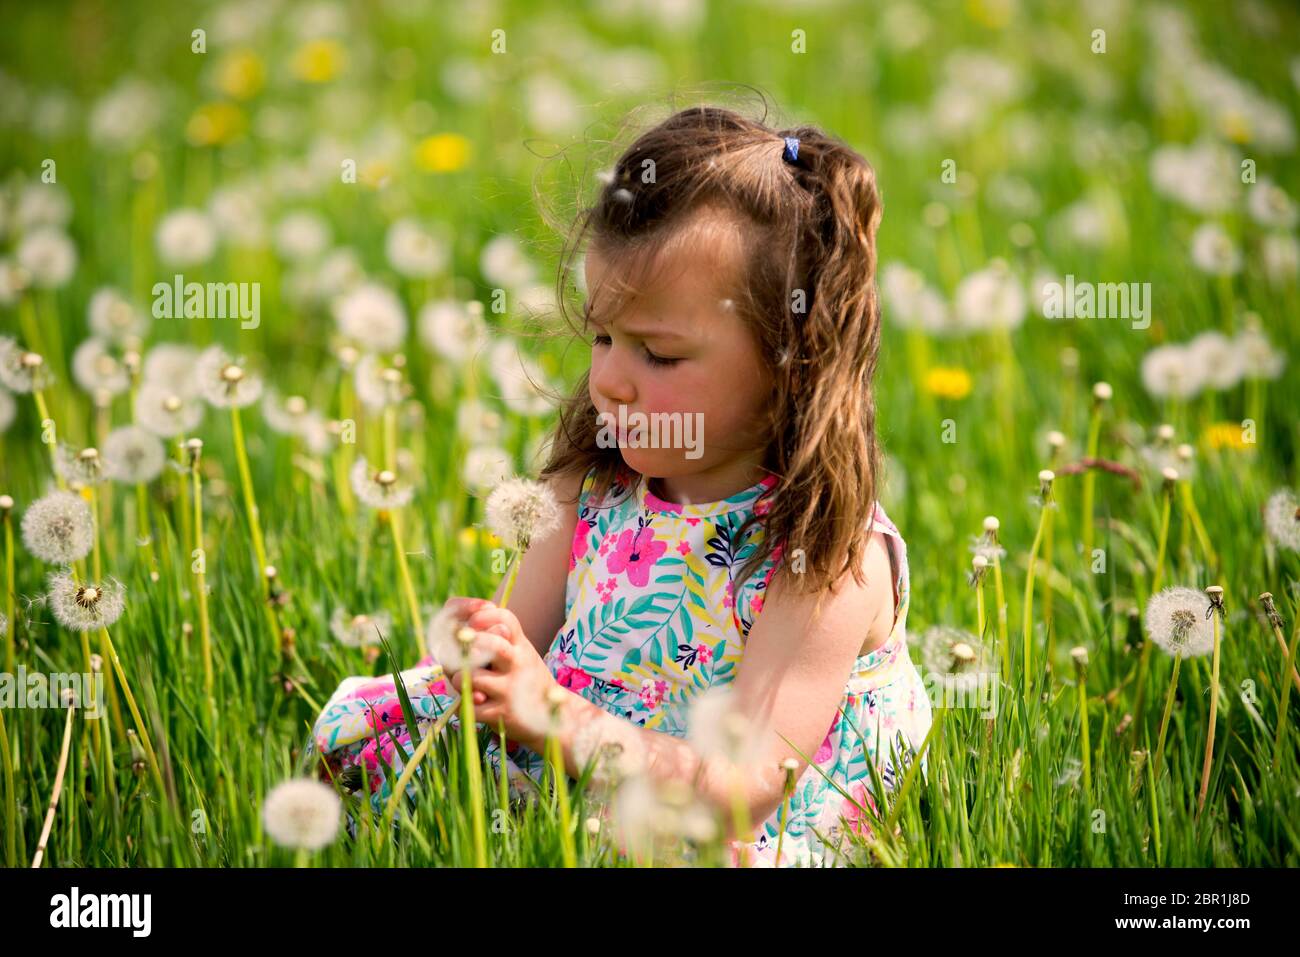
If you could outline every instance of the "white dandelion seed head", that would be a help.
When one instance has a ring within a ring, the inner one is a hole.
[[[358,398],[366,408],[374,412],[378,412],[391,405],[401,401],[403,392],[400,371],[384,364],[378,356],[372,353],[367,353],[357,359],[353,373],[355,391]],[[397,377],[391,374],[396,371]]]
[[[1300,505],[1295,494],[1289,489],[1283,488],[1274,492],[1267,501],[1264,510],[1264,523],[1266,531],[1274,543],[1280,547],[1294,551],[1300,551]]]
[[[78,583],[68,570],[50,573],[48,600],[56,620],[66,629],[81,632],[101,629],[113,625],[121,615],[125,607],[125,589],[121,582],[111,578],[100,582]]]
[[[320,214],[307,210],[298,210],[286,214],[276,226],[274,233],[274,247],[281,257],[292,262],[301,262],[317,259],[330,246],[331,234],[329,225]]]
[[[121,344],[133,339],[142,338],[147,330],[148,322],[145,314],[136,308],[120,291],[111,287],[100,287],[92,296],[88,305],[88,321],[91,331],[97,336],[112,342]]]
[[[159,343],[149,350],[144,359],[141,376],[144,383],[167,386],[174,393],[186,397],[196,395],[198,390],[195,381],[195,369],[200,352],[191,346],[175,343]]]
[[[1028,298],[1022,283],[1002,260],[994,260],[988,267],[967,276],[959,283],[954,293],[953,312],[962,327],[970,330],[1009,329],[1019,326],[1028,314]]]
[[[348,647],[360,647],[380,644],[380,634],[386,637],[392,633],[392,617],[388,612],[382,611],[354,615],[340,607],[335,609],[330,620],[330,631],[338,642]]]
[[[1263,331],[1257,328],[1246,328],[1235,336],[1234,343],[1238,351],[1242,373],[1246,378],[1273,380],[1280,376],[1286,362],[1286,357],[1283,352],[1274,347]]]
[[[996,533],[1000,527],[1000,520],[995,516],[990,515],[985,517],[983,521],[983,529],[989,533]]]
[[[196,360],[194,372],[200,392],[209,404],[219,408],[243,408],[257,401],[263,390],[263,381],[261,377],[252,373],[220,346],[214,345],[204,350]]]
[[[11,258],[0,256],[0,305],[13,306],[30,284],[30,276],[24,268],[14,262]]]
[[[503,438],[505,431],[505,421],[503,416],[497,411],[476,398],[471,398],[459,403],[456,412],[456,422],[457,434],[471,445],[496,444]]]
[[[495,237],[484,245],[480,255],[480,269],[484,277],[494,286],[510,289],[525,285],[533,280],[537,271],[535,266],[524,252],[519,243],[512,235],[503,234]]]
[[[140,425],[125,425],[114,430],[105,438],[103,456],[105,473],[109,478],[124,484],[147,484],[159,476],[164,468],[166,456],[159,438]]]
[[[1215,223],[1204,223],[1194,231],[1191,241],[1191,257],[1194,265],[1202,271],[1210,275],[1223,276],[1235,274],[1241,270],[1243,262],[1242,254],[1232,239],[1222,227]]]
[[[310,410],[304,397],[295,395],[282,399],[276,390],[268,388],[262,399],[262,412],[267,425],[275,432],[286,435],[297,435],[301,433],[302,425]]]
[[[137,421],[141,426],[160,438],[170,438],[191,432],[197,428],[203,417],[204,407],[198,399],[177,393],[168,384],[147,382],[137,391],[134,408]]]
[[[32,285],[48,289],[61,287],[70,280],[76,268],[78,256],[74,243],[60,228],[46,226],[37,228],[25,234],[17,247],[15,258],[19,266],[26,271]]]
[[[489,495],[485,504],[485,517],[488,527],[508,548],[527,550],[531,542],[544,537],[560,526],[561,513],[553,492],[547,485],[525,478],[511,478],[498,485]]]
[[[572,744],[575,760],[580,768],[585,768],[589,762],[594,762],[592,780],[598,783],[617,786],[619,782],[644,771],[646,764],[646,754],[640,730],[629,722],[605,712],[598,712],[590,719],[583,722],[573,735]]]
[[[1270,233],[1260,239],[1260,255],[1265,275],[1273,285],[1285,285],[1295,280],[1300,271],[1300,245],[1295,236],[1288,233]]]
[[[1141,362],[1140,373],[1144,387],[1153,398],[1186,400],[1193,397],[1200,392],[1204,384],[1203,371],[1185,345],[1167,344],[1152,349],[1145,354]]]
[[[183,268],[203,264],[211,259],[216,249],[217,241],[217,231],[212,219],[203,211],[192,208],[181,208],[168,213],[158,225],[155,235],[155,244],[159,258],[166,266]]]
[[[72,377],[83,390],[92,395],[102,391],[111,395],[121,394],[129,388],[130,378],[124,364],[110,352],[106,341],[93,336],[82,342],[74,351],[71,361]]]
[[[509,409],[521,415],[532,417],[544,415],[551,410],[551,402],[545,391],[548,387],[545,373],[533,358],[522,353],[519,349],[517,343],[510,339],[498,339],[488,348],[487,363],[490,373],[501,391],[501,398]]]
[[[481,302],[444,299],[427,302],[419,312],[418,325],[421,341],[433,352],[450,362],[458,365],[467,362],[479,353],[489,342],[488,330],[483,317],[483,307]]]
[[[1207,331],[1196,336],[1187,345],[1191,359],[1200,369],[1204,383],[1209,387],[1218,390],[1227,390],[1236,386],[1241,380],[1245,371],[1241,359],[1241,354],[1230,338],[1216,331]]]
[[[48,388],[53,382],[53,375],[42,356],[25,349],[12,337],[0,336],[0,382],[14,393],[29,393],[35,390]]]
[[[267,833],[274,842],[284,847],[314,851],[325,847],[335,840],[342,817],[342,805],[334,790],[319,780],[301,778],[284,781],[271,790],[266,796],[262,811],[263,822]]]
[[[1092,392],[1095,399],[1100,402],[1109,402],[1113,397],[1113,389],[1111,385],[1104,381],[1100,381],[1094,384]]]
[[[1178,586],[1164,589],[1152,596],[1147,603],[1144,615],[1145,629],[1151,640],[1170,656],[1192,657],[1204,655],[1213,649],[1212,623],[1207,615],[1211,602],[1205,592]]]
[[[997,670],[990,651],[976,635],[961,629],[945,625],[936,625],[925,630],[920,639],[921,658],[926,678],[939,681],[945,686],[964,690],[973,689],[981,674]]]
[[[558,726],[556,717],[547,692],[559,687],[544,679],[539,669],[528,671],[522,679],[513,683],[510,692],[510,704],[512,712],[517,720],[529,734],[539,737],[555,731]],[[559,689],[561,694],[568,694],[563,689]]]
[[[404,507],[413,500],[414,488],[391,470],[374,468],[361,456],[353,465],[350,474],[350,481],[354,492],[361,501],[370,508],[389,510]]]
[[[1247,202],[1247,210],[1251,217],[1260,225],[1285,231],[1293,228],[1297,220],[1297,212],[1295,204],[1286,192],[1268,177],[1262,177],[1248,189]]]
[[[28,551],[44,561],[55,564],[68,565],[85,557],[93,546],[93,519],[89,505],[80,495],[65,491],[57,491],[38,499],[27,508],[21,523],[23,541]]]
[[[465,626],[462,619],[444,605],[430,620],[426,630],[426,648],[435,661],[446,670],[464,671],[486,667],[492,660],[493,656],[489,648],[476,637],[477,633]],[[471,639],[467,642],[462,640],[463,636]],[[469,636],[464,636],[463,632],[469,632]]]
[[[462,468],[462,480],[469,489],[478,494],[485,494],[492,488],[498,485],[514,472],[513,455],[497,445],[476,445],[467,450]]]
[[[447,264],[448,252],[446,245],[424,226],[413,218],[403,218],[394,222],[387,231],[385,242],[385,250],[388,261],[399,274],[407,278],[426,279],[436,275]]]
[[[55,448],[54,465],[56,473],[69,483],[79,486],[89,486],[99,484],[106,480],[104,460],[98,449],[93,447],[78,448],[61,441]]]
[[[376,283],[364,283],[349,291],[334,302],[333,312],[340,334],[351,341],[360,349],[367,352],[391,352],[402,347],[407,331],[407,318],[402,303],[392,291]]]

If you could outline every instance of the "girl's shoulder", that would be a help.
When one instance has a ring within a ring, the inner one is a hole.
[[[594,466],[588,470],[582,481],[578,497],[578,510],[580,514],[586,510],[605,509],[612,508],[626,501],[629,494],[641,480],[641,475],[624,464],[620,464],[616,469],[612,478],[607,487],[601,488],[601,466]]]

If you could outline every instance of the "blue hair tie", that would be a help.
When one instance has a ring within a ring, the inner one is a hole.
[[[784,161],[792,164],[797,163],[800,140],[796,137],[784,137],[784,147],[782,157]]]

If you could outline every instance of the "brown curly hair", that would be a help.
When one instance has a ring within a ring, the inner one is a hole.
[[[803,574],[791,576],[801,590],[822,593],[848,571],[861,585],[881,469],[873,386],[880,336],[875,237],[883,210],[872,166],[847,144],[813,126],[776,129],[729,109],[704,104],[679,110],[639,135],[621,154],[592,204],[579,211],[562,250],[557,286],[559,309],[566,318],[564,293],[585,241],[624,266],[624,273],[654,257],[692,213],[708,205],[728,210],[742,225],[745,264],[732,300],[755,336],[772,382],[763,466],[779,479],[768,493],[767,513],[752,515],[739,532],[742,537],[759,522],[766,533],[741,570],[740,581],[747,579],[781,543],[785,561],[802,548]],[[596,470],[595,492],[602,495],[625,469],[619,449],[598,446],[598,421],[585,374],[563,403],[542,478]],[[797,159],[791,163],[782,156],[786,136],[799,138]]]

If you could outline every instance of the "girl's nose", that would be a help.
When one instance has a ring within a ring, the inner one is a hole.
[[[591,384],[600,396],[611,403],[629,405],[635,398],[635,389],[623,366],[620,358],[615,355],[616,350],[611,348],[599,362],[593,364],[591,375]]]

